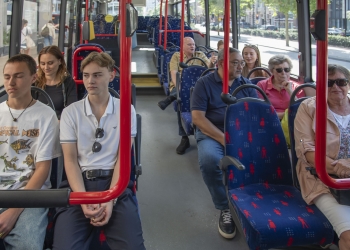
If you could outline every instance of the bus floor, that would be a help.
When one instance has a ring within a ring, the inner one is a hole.
[[[238,233],[234,239],[228,240],[220,236],[217,228],[219,216],[219,211],[215,209],[208,190],[203,180],[198,164],[196,141],[192,135],[190,139],[191,146],[184,155],[177,155],[175,150],[181,140],[178,134],[176,115],[171,105],[164,111],[160,110],[156,103],[165,96],[159,95],[138,95],[137,100],[136,112],[142,115],[142,133],[141,160],[143,172],[139,180],[139,189],[137,195],[142,223],[146,249],[153,250],[192,250],[196,249],[207,250],[219,249],[224,250],[248,250],[244,237]],[[287,249],[323,249],[318,246],[310,247],[296,247]]]

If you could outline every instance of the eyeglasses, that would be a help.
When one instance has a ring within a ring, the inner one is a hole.
[[[333,80],[328,80],[328,87],[333,87],[334,83],[335,84],[340,87],[342,87],[346,86],[349,82],[349,80],[347,79],[337,79]]]
[[[232,65],[236,67],[237,66],[240,64],[243,68],[244,67],[246,63],[244,62],[246,61],[234,61],[229,63],[233,64]]]
[[[289,68],[275,68],[275,69],[278,73],[282,73],[283,70],[285,72],[288,73],[292,70]]]
[[[98,138],[102,138],[104,136],[104,132],[103,128],[97,128],[95,132],[95,137],[96,139],[94,143],[92,147],[92,152],[96,153],[100,151],[101,151],[102,147],[102,145],[98,142],[96,141]]]

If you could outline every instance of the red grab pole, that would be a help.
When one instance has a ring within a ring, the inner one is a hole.
[[[124,65],[120,73],[121,90],[120,91],[120,155],[119,153],[120,161],[119,177],[118,181],[114,187],[106,191],[100,192],[70,192],[69,204],[72,205],[84,204],[101,203],[107,202],[121,195],[127,187],[130,177],[131,155],[130,156],[131,148],[131,72],[130,68],[131,64],[131,37],[126,37],[126,4],[132,2],[129,0],[120,0],[120,23],[121,21],[120,30],[120,65]]]
[[[181,17],[181,29],[180,46],[180,62],[183,62],[183,48],[184,32],[184,24],[185,8],[185,0],[182,0],[182,5],[181,10],[182,8]]]
[[[229,78],[228,80],[229,70],[229,50],[230,44],[229,46],[230,38],[229,36],[230,32],[229,30],[230,26],[230,0],[225,0],[225,8],[224,33],[224,66],[223,73],[224,71],[223,82],[223,93],[226,94],[228,93],[228,86]]]
[[[315,146],[315,165],[318,176],[323,183],[328,186],[332,188],[339,189],[346,189],[350,188],[350,179],[337,179],[331,178],[328,174],[326,170],[326,143],[327,111],[327,100],[326,96],[328,75],[328,34],[327,29],[325,33],[326,36],[326,40],[316,40],[316,54],[317,70],[316,83],[317,81],[316,90],[317,94],[316,103],[316,123]],[[325,30],[328,26],[328,6],[327,0],[317,0],[317,10],[325,10]]]

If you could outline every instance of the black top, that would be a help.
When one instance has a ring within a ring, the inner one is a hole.
[[[223,89],[223,84],[222,80],[219,75],[217,69],[213,73],[206,75],[202,77],[197,81],[191,97],[191,111],[193,110],[206,111],[205,115],[207,119],[219,129],[224,133],[224,122],[227,105],[223,102],[221,98],[221,94]],[[255,89],[251,88],[247,88],[237,93],[236,98],[253,97],[258,98],[257,94]],[[252,84],[248,79],[241,77],[235,79],[233,83],[229,88],[229,93],[232,93],[235,89],[244,84]]]
[[[50,96],[55,108],[56,114],[59,120],[64,107],[69,105],[72,103],[77,101],[77,96],[76,85],[74,81],[71,76],[67,76],[63,82],[64,86],[64,90],[63,91],[62,85],[45,86],[45,92]],[[46,98],[38,93],[36,93],[35,99],[36,99],[46,104],[48,104]],[[64,99],[66,99],[65,102],[64,104]],[[64,98],[65,94],[66,98]]]

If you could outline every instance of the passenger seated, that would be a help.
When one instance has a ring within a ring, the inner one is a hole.
[[[59,124],[54,111],[46,105],[33,99],[31,93],[31,86],[36,80],[36,63],[34,59],[28,55],[23,54],[14,56],[7,61],[3,69],[4,81],[4,88],[8,95],[8,100],[0,104],[0,190],[17,189],[47,189],[51,187],[50,178],[51,160],[61,155],[60,148],[56,147],[59,135]],[[48,221],[47,216],[48,208],[0,208],[0,237],[3,241],[6,249],[27,250],[34,250],[43,249],[43,245]]]
[[[170,63],[171,81],[169,85],[170,95],[163,100],[158,102],[158,106],[163,110],[169,105],[177,98],[176,83],[176,73],[179,72],[181,73],[183,69],[179,66],[180,62],[180,52],[175,52],[171,59]],[[184,55],[183,59],[185,63],[186,62],[193,57],[197,57],[203,59],[208,67],[214,67],[218,56],[212,56],[209,60],[203,52],[199,51],[195,51],[195,43],[193,39],[189,37],[185,37],[183,43],[184,49],[183,47]],[[182,138],[180,143],[176,150],[177,154],[181,155],[185,153],[186,149],[190,147],[189,139],[185,131],[182,126],[181,121],[180,112],[178,109],[177,115],[179,130],[179,134]],[[193,60],[189,62],[189,65],[204,65],[200,60]]]
[[[218,228],[221,235],[226,238],[233,238],[236,233],[236,228],[231,215],[225,189],[222,178],[222,172],[219,167],[219,161],[224,155],[224,148],[225,144],[224,135],[224,125],[225,113],[227,105],[221,100],[221,95],[223,88],[223,83],[222,81],[224,72],[223,68],[224,64],[224,50],[220,50],[218,54],[218,68],[213,74],[209,74],[200,78],[196,84],[191,99],[192,122],[197,126],[196,137],[198,149],[198,160],[204,181],[208,188],[216,209],[221,210]],[[229,93],[232,93],[235,89],[244,84],[251,84],[249,80],[240,76],[245,63],[240,51],[233,48],[229,48]],[[238,92],[236,98],[253,97],[257,98],[257,94],[254,88],[248,88]]]
[[[64,58],[61,51],[57,46],[53,45],[53,46],[44,47],[40,52],[38,56],[39,67],[37,73],[38,77],[35,83],[35,86],[44,90],[51,98],[53,102],[58,119],[60,119],[61,113],[64,108],[72,103],[77,101],[77,94],[75,82],[69,74],[66,65]],[[47,101],[43,95],[42,97],[39,93],[38,100],[42,102],[47,103]]]
[[[219,51],[224,48],[224,41],[223,40],[219,40],[217,44],[217,51]]]
[[[268,63],[268,67],[272,75],[270,78],[258,82],[257,86],[261,88],[266,94],[270,101],[272,105],[275,109],[280,120],[283,118],[286,109],[289,107],[290,97],[295,88],[298,87],[298,83],[290,80],[290,72],[293,67],[291,60],[288,56],[284,55],[277,55],[272,57],[271,57]],[[302,90],[296,95],[297,99],[305,96],[304,90]],[[263,99],[262,95],[258,92],[259,98]]]
[[[302,102],[298,110],[295,120],[295,147],[298,158],[297,169],[297,173],[300,184],[303,197],[307,204],[315,204],[328,219],[332,225],[340,240],[339,243],[340,250],[350,250],[350,206],[339,203],[332,194],[331,190],[326,186],[315,176],[310,173],[306,168],[315,166],[315,127],[316,105],[316,97],[312,97]],[[350,90],[349,82],[350,78],[350,72],[342,66],[334,64],[328,64],[327,121],[326,167],[328,173],[334,175],[338,178],[350,178],[350,153],[349,149],[350,141],[350,101],[347,95]]]
[[[60,139],[64,155],[64,163],[68,181],[63,181],[61,187],[69,187],[74,192],[97,191],[103,191],[114,187],[119,177],[120,159],[119,155],[120,121],[120,100],[113,97],[109,94],[108,88],[109,82],[113,80],[115,76],[113,69],[115,62],[107,53],[92,52],[81,62],[81,70],[83,74],[83,81],[88,93],[87,97],[80,101],[74,103],[63,110],[60,126]],[[136,202],[133,198],[132,181],[128,187],[118,198],[105,203],[97,204],[85,204],[58,209],[54,237],[53,249],[57,250],[76,249],[88,249],[91,241],[91,235],[95,227],[102,227],[106,237],[107,243],[111,249],[126,249],[141,250],[145,249],[143,241],[141,223]],[[136,114],[133,106],[131,106],[131,143],[136,135]]]
[[[246,63],[246,64],[243,69],[242,74],[243,77],[247,77],[250,71],[257,67],[261,67],[261,59],[260,52],[257,46],[258,45],[246,44],[245,44],[243,49],[242,51],[242,55]],[[250,78],[261,77],[269,77],[265,71],[261,70],[257,70],[250,75]]]

